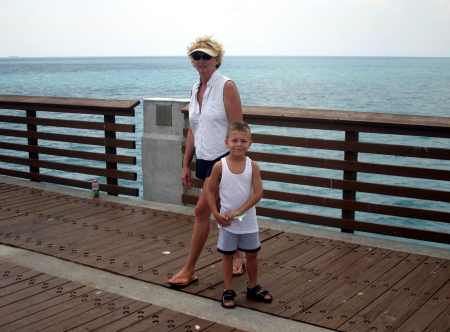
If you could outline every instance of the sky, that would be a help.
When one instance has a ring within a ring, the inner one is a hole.
[[[0,0],[0,57],[14,56],[35,57],[58,56],[153,56],[184,55],[189,44],[198,36],[211,35],[223,44],[227,55],[347,56],[423,56],[450,57],[450,0],[221,0],[200,0],[196,1],[178,0]]]

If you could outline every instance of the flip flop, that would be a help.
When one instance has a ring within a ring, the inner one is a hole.
[[[183,283],[179,283],[169,282],[168,280],[168,283],[172,288],[181,289],[186,287],[199,280],[197,276],[192,276],[190,279]]]

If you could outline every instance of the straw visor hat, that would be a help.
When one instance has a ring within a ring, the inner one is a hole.
[[[192,55],[195,52],[202,52],[211,56],[217,59],[218,64],[217,65],[217,69],[221,65],[223,57],[224,51],[223,46],[218,42],[209,36],[198,37],[188,48],[187,51],[188,56]]]
[[[207,54],[211,56],[212,57],[217,57],[218,53],[218,52],[212,49],[208,48],[196,48],[191,51],[189,51],[188,55],[191,55],[196,52],[202,52]]]

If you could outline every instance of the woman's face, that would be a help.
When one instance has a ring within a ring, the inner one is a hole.
[[[191,57],[191,61],[194,67],[199,73],[201,75],[205,75],[212,74],[216,69],[217,63],[218,65],[218,61],[217,57],[211,57],[208,59],[206,59],[210,56],[203,56],[207,54],[201,52],[197,52],[195,53],[199,53],[200,56],[196,56],[195,59],[192,55]]]

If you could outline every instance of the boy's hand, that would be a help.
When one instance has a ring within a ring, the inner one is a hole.
[[[232,211],[225,213],[225,217],[230,221],[230,223],[237,218],[240,214],[238,211],[234,210],[235,211]]]
[[[226,216],[228,215],[217,214],[216,216],[215,214],[215,218],[217,222],[217,223],[224,227],[230,226],[231,222],[231,219]]]

